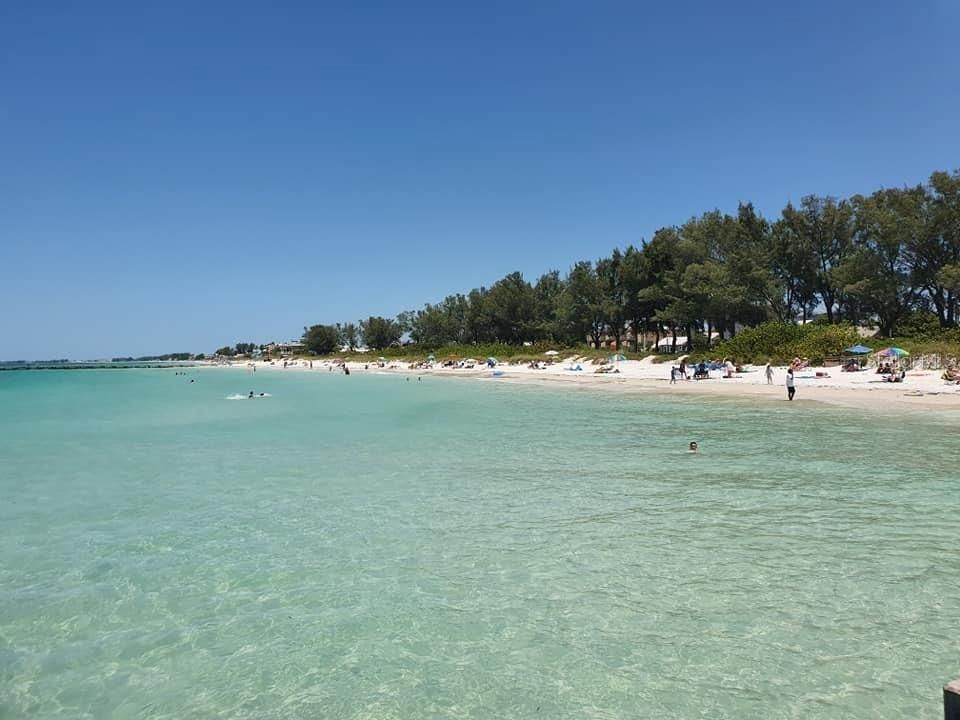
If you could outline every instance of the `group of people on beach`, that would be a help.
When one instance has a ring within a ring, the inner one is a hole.
[[[709,378],[709,369],[721,369],[723,373],[722,377],[728,379],[734,378],[743,370],[730,358],[725,358],[721,361],[717,360],[713,360],[708,364],[705,360],[701,360],[694,368],[693,379],[705,379]],[[689,380],[688,369],[686,358],[682,358],[678,366],[671,366],[671,384],[676,383],[679,379]]]

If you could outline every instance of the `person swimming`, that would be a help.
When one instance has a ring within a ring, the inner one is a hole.
[[[697,453],[698,449],[698,445],[696,441],[691,441],[689,444],[689,452],[692,453]]]
[[[254,391],[250,390],[252,391],[249,391],[249,399],[253,399],[254,397]]]

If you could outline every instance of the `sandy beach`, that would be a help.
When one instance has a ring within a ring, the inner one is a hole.
[[[772,384],[768,384],[763,366],[745,366],[733,377],[727,378],[722,370],[711,370],[707,379],[693,380],[693,367],[688,368],[688,380],[670,381],[671,363],[654,363],[649,357],[642,360],[624,360],[613,364],[611,372],[597,373],[599,366],[571,355],[548,364],[541,363],[542,369],[534,369],[525,364],[501,363],[492,368],[480,362],[470,367],[415,366],[399,360],[383,362],[347,362],[351,374],[375,373],[427,377],[467,378],[486,381],[542,385],[619,392],[749,399],[759,402],[787,402],[785,384],[786,366],[775,366]],[[908,370],[903,382],[888,382],[872,368],[858,372],[844,372],[835,367],[808,367],[795,371],[796,403],[823,403],[867,410],[960,410],[960,386],[943,381],[941,370]],[[268,372],[343,372],[339,362],[332,360],[312,360],[292,360],[284,367],[283,361],[233,362],[231,367]]]

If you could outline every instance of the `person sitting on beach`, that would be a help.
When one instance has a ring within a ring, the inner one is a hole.
[[[949,383],[960,384],[960,372],[955,368],[951,366],[946,369],[941,378]]]
[[[725,360],[724,365],[725,373],[724,378],[734,378],[735,376],[736,368],[732,361],[729,358]]]

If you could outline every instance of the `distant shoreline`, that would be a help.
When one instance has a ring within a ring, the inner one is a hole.
[[[176,361],[110,362],[68,362],[22,362],[0,363],[0,371],[28,371],[51,370],[83,370],[106,369],[156,369],[201,367],[204,363],[193,361]]]

